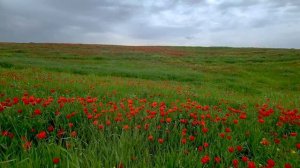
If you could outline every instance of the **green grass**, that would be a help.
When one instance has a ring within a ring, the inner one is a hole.
[[[292,123],[285,123],[282,127],[276,126],[282,113],[277,107],[282,105],[285,110],[300,109],[300,50],[292,49],[237,48],[215,47],[140,47],[97,45],[65,44],[30,44],[0,43],[0,102],[11,101],[16,96],[21,102],[24,92],[37,98],[42,98],[42,103],[35,105],[26,105],[22,102],[6,107],[0,114],[0,132],[8,131],[14,134],[14,139],[0,135],[0,167],[53,167],[52,158],[57,157],[61,159],[57,167],[117,167],[121,163],[126,167],[231,167],[233,159],[238,159],[241,167],[246,167],[247,163],[242,163],[241,156],[247,156],[258,165],[265,165],[268,159],[274,159],[277,167],[283,167],[287,163],[291,163],[294,167],[300,165],[299,156],[300,152],[295,146],[299,141],[299,135],[294,137],[288,136],[291,132],[299,133],[299,125]],[[211,115],[212,119],[208,118],[203,119],[209,129],[208,134],[202,134],[202,126],[196,126],[180,124],[180,119],[188,119],[192,122],[190,113],[196,113],[200,119],[201,115]],[[257,123],[258,111],[255,105],[267,104],[276,111],[272,116],[265,118],[265,124]],[[150,107],[152,102],[165,103],[167,111],[176,105],[177,109],[161,118],[159,107],[155,108]],[[184,145],[180,143],[182,137],[181,132],[183,128],[188,128],[187,136],[194,135],[197,139]],[[55,132],[47,132],[47,138],[41,141],[35,137],[38,132],[47,129],[49,125],[55,125]],[[126,114],[133,110],[128,105],[128,100],[134,100],[134,106],[139,113],[130,120]],[[245,120],[239,119],[239,115],[228,111],[228,107],[244,110],[247,115]],[[223,139],[218,136],[227,127],[232,129],[232,140]],[[78,100],[89,96],[98,98],[97,102],[85,105]],[[188,109],[193,101],[197,104],[210,106],[210,111],[203,111],[192,107]],[[243,145],[243,151],[231,153],[227,151],[228,146]],[[60,97],[74,98],[74,102],[65,102],[63,107],[57,102]],[[30,150],[24,150],[22,136],[32,143]],[[93,115],[102,114],[98,119],[87,119],[84,108]],[[147,110],[159,113],[151,120],[142,120],[148,115]],[[206,165],[201,164],[200,160],[205,155],[210,155],[211,161]],[[211,145],[200,153],[196,147],[201,146],[205,141]],[[51,96],[54,100],[49,106],[45,107],[41,104]],[[140,130],[133,128],[139,125],[143,128],[146,123],[151,124],[148,130]],[[276,145],[273,141],[275,137],[270,135],[275,132],[282,143]],[[34,109],[42,109],[42,116],[32,116]],[[160,123],[160,119],[167,117],[173,118],[171,123]],[[98,120],[98,125],[102,124],[106,127],[101,131],[93,124],[94,120]],[[264,137],[269,140],[271,145],[264,146],[260,143]],[[59,129],[64,129],[65,133],[62,138],[55,135]],[[221,164],[214,164],[214,156],[222,157]],[[113,121],[119,114],[125,119],[121,122]],[[154,136],[155,141],[150,143],[147,138],[150,134]],[[110,112],[100,112],[111,110],[113,103],[119,108]],[[218,117],[223,118],[225,122],[212,122]],[[76,112],[75,116],[68,120],[66,115]],[[157,143],[158,138],[162,138],[166,141],[162,144]],[[77,137],[70,137],[72,131],[77,131]],[[112,122],[111,126],[104,125],[109,118]],[[126,131],[121,128],[125,125],[129,125],[130,129]],[[75,125],[71,129],[68,125],[70,122]],[[56,116],[55,111],[60,111],[61,115]],[[232,124],[235,119],[240,123]],[[17,113],[18,109],[22,109],[22,113]],[[123,102],[125,109],[120,109]],[[37,131],[32,133],[32,127]],[[156,129],[159,124],[162,128]],[[91,112],[96,108],[97,112]],[[245,135],[249,131],[251,135]],[[288,138],[282,138],[287,134]]]

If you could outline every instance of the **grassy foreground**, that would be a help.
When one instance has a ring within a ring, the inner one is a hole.
[[[300,142],[299,138],[300,122],[300,50],[290,49],[220,48],[184,47],[138,47],[70,44],[22,44],[0,43],[0,167],[269,167],[296,167],[300,165]]]

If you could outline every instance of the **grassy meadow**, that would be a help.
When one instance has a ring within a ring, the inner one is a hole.
[[[300,157],[300,50],[296,49],[233,48],[221,47],[144,47],[72,44],[0,43],[0,167],[150,167],[261,167],[300,167]]]

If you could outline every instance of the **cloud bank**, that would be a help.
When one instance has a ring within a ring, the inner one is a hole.
[[[150,0],[114,0],[25,0],[0,0],[0,41],[15,42],[54,42],[87,43],[131,45],[182,45],[207,46],[262,47],[289,48],[300,48],[300,0],[162,0],[158,1]]]

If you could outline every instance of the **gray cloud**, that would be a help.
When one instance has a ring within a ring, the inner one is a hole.
[[[136,45],[171,45],[228,46],[259,47],[271,47],[300,48],[300,0],[200,0],[167,0],[155,1],[147,0],[143,1],[135,0],[118,0],[114,1],[108,0],[26,0],[0,0],[0,41],[27,42],[62,42],[85,43],[119,44]]]

